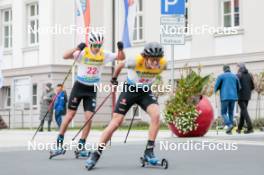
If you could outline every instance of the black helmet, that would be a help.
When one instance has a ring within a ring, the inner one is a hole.
[[[163,57],[164,55],[164,50],[162,45],[156,42],[153,42],[146,44],[144,49],[142,55],[148,57]]]
[[[90,32],[89,35],[89,44],[103,44],[104,40],[104,38],[103,33],[97,32]]]

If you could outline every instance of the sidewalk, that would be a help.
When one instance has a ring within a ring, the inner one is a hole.
[[[158,140],[166,140],[176,142],[184,142],[188,140],[199,141],[208,141],[213,142],[222,141],[227,142],[234,141],[239,144],[243,144],[247,145],[250,144],[264,146],[264,132],[256,132],[252,134],[247,135],[243,134],[237,135],[239,134],[227,135],[222,131],[218,133],[218,136],[216,131],[209,131],[204,137],[192,138],[180,138],[173,136],[171,132],[162,130],[160,131],[158,136]],[[0,151],[5,148],[26,147],[31,139],[35,131],[31,130],[0,130]],[[46,132],[38,133],[35,139],[36,143],[54,143],[56,140],[58,134],[57,130],[52,132]],[[128,138],[127,142],[131,143],[136,142],[145,142],[148,135],[148,131],[144,130],[141,131],[137,130],[132,130]],[[119,130],[112,136],[112,143],[119,144],[123,143],[124,140],[127,133],[127,131],[123,130]],[[95,130],[91,132],[88,138],[88,142],[97,143],[102,131]],[[75,131],[68,131],[65,136],[65,142],[70,143],[72,138],[77,133],[76,129]],[[75,140],[78,141],[78,138]]]
[[[4,148],[19,147],[26,147],[31,139],[35,131],[31,130],[3,130],[1,131],[0,132],[0,150]],[[56,140],[58,133],[57,131],[54,131],[50,132],[44,132],[38,133],[35,139],[36,142],[41,143],[54,143]],[[146,141],[146,139],[148,135],[148,131],[133,131],[135,130],[131,131],[129,136],[127,142],[131,142]],[[118,130],[114,135],[112,138],[112,142],[115,143],[123,143],[127,133],[127,131],[122,130]],[[101,136],[102,131],[94,130],[96,131],[91,131],[87,141],[92,143],[96,143],[99,141],[99,137]],[[68,131],[65,135],[65,142],[71,143],[71,139],[72,139],[77,132],[77,130],[73,130],[75,131]],[[159,139],[165,139],[171,137],[171,133],[167,131],[160,131],[159,134]],[[76,141],[78,141],[79,137],[77,137]]]

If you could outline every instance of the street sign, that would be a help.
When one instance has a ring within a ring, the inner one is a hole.
[[[161,14],[164,15],[184,15],[185,13],[185,0],[161,0]]]
[[[184,30],[185,24],[185,0],[161,0],[161,23],[160,36],[161,44],[166,45],[171,45],[171,56],[172,64],[171,75],[172,87],[174,87],[174,45],[184,45],[185,43],[185,28]]]
[[[161,19],[161,27],[160,31],[161,35],[161,44],[166,45],[181,45],[185,44],[185,35],[184,31],[185,21],[185,17],[182,15],[178,15],[180,16],[162,16]]]

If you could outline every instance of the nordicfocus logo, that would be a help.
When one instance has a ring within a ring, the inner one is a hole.
[[[35,26],[29,25],[27,26],[27,30],[28,34],[41,34],[48,35],[46,34],[55,35],[71,35],[75,34],[82,35],[86,35],[87,33],[87,31],[91,31],[98,32],[105,34],[106,32],[106,31],[105,27],[95,27],[91,26],[87,27],[81,27],[77,25],[66,25],[56,24],[52,26],[41,26],[33,25]]]
[[[168,85],[144,85],[139,83],[134,85],[127,85],[127,84],[123,82],[116,86],[114,86],[110,84],[103,84],[95,85],[94,87],[94,91],[101,92],[108,92],[106,93],[115,92],[143,92],[147,92],[151,91],[155,93],[168,93],[172,92],[172,85],[166,84]]]
[[[161,25],[160,28],[160,34],[173,35],[208,35],[206,34],[213,35],[234,35],[238,34],[238,29],[235,27],[226,28],[224,27],[217,27],[206,25],[198,26],[190,25],[182,27],[176,26],[165,25]]]
[[[189,141],[183,142],[178,142],[160,141],[159,144],[159,149],[162,151],[236,151],[238,150],[238,146],[237,143],[233,142],[221,142],[199,141],[187,140]]]
[[[98,147],[102,148],[102,150],[105,150],[106,148],[105,144],[88,143],[84,144],[84,145],[74,141],[69,142],[71,143],[64,143],[63,148],[64,150],[69,151],[82,150],[84,149],[88,151],[93,151],[97,150]],[[27,148],[28,151],[47,151],[54,150],[58,149],[57,143],[43,143],[35,142],[37,141],[31,142],[29,140]]]

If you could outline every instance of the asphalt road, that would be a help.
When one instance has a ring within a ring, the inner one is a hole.
[[[264,171],[264,146],[254,145],[237,145],[237,150],[229,151],[206,150],[202,151],[179,151],[175,150],[165,151],[160,151],[157,145],[156,155],[161,158],[166,158],[169,162],[169,168],[165,170],[161,168],[153,167],[144,168],[140,167],[139,157],[141,156],[145,147],[143,142],[135,142],[126,144],[114,143],[110,149],[105,151],[99,162],[94,170],[88,172],[84,167],[84,163],[85,159],[75,159],[74,155],[72,151],[66,153],[66,155],[55,158],[51,160],[48,159],[49,155],[48,151],[27,151],[21,148],[16,148],[0,150],[0,175],[19,175],[23,174],[28,175],[49,175],[53,174],[60,175],[82,175],[86,174],[99,175],[125,175],[167,175],[192,175],[196,174],[207,175],[246,175],[250,174],[255,175],[261,175]],[[169,143],[175,143],[171,139]]]

